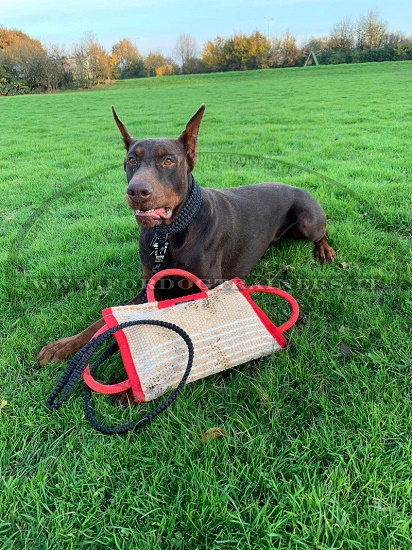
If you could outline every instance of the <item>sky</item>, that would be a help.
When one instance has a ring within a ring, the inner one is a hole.
[[[377,11],[381,19],[387,21],[389,28],[412,36],[412,0],[237,0],[209,0],[205,2],[191,0],[85,0],[0,0],[0,26],[21,30],[33,38],[38,38],[44,44],[57,44],[68,47],[81,41],[87,34],[92,34],[109,52],[112,45],[124,37],[132,40],[144,56],[150,51],[160,50],[164,55],[171,55],[177,38],[182,32],[195,37],[200,47],[208,40],[212,40],[218,35],[226,38],[235,32],[250,33],[257,29],[269,36],[282,35],[287,29],[297,38],[299,43],[311,37],[327,36],[335,23],[347,17],[355,21],[372,10]]]

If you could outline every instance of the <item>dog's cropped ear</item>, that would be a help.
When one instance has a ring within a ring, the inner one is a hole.
[[[128,132],[125,126],[118,116],[114,107],[113,105],[112,107],[112,112],[116,123],[119,129],[122,136],[125,147],[128,152],[129,149],[131,144],[135,141],[136,141]]]
[[[195,165],[197,148],[198,134],[199,128],[205,109],[206,105],[202,104],[198,110],[188,122],[185,129],[182,133],[177,139],[183,144],[185,149],[188,162],[189,171],[193,170]]]

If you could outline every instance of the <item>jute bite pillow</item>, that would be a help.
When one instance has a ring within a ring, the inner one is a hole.
[[[164,270],[152,277],[147,286],[148,303],[108,308],[102,311],[106,324],[95,336],[124,323],[136,321],[159,321],[177,326],[189,336],[194,348],[193,364],[186,382],[191,382],[283,349],[287,345],[283,333],[295,323],[299,312],[298,305],[294,298],[282,290],[264,286],[247,286],[239,279],[230,280],[211,290],[199,279],[184,270]],[[86,384],[96,392],[111,394],[131,389],[135,401],[149,401],[176,387],[181,380],[188,361],[188,348],[181,336],[165,327],[140,324],[116,331],[113,335],[118,344],[128,380],[118,384],[108,385],[95,381],[88,366],[82,374]],[[189,279],[199,287],[199,293],[173,300],[156,302],[154,298],[154,287],[162,277],[178,276]],[[264,292],[283,297],[292,306],[292,314],[289,320],[277,328],[252,299],[251,293]]]

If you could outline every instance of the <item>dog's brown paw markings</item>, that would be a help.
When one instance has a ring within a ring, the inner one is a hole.
[[[59,363],[65,359],[72,353],[76,350],[76,347],[73,336],[68,338],[64,338],[54,342],[49,343],[48,345],[44,346],[36,358],[37,361],[40,366],[44,366],[50,362]]]
[[[322,263],[331,263],[335,261],[336,257],[336,253],[332,247],[328,243],[326,237],[324,237],[315,244],[314,254],[317,259]]]

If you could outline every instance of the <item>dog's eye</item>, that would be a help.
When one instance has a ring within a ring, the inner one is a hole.
[[[136,164],[136,159],[134,157],[130,157],[127,159],[129,164],[134,165]]]
[[[169,166],[173,164],[173,160],[169,157],[168,157],[163,160],[163,164],[166,166]]]

